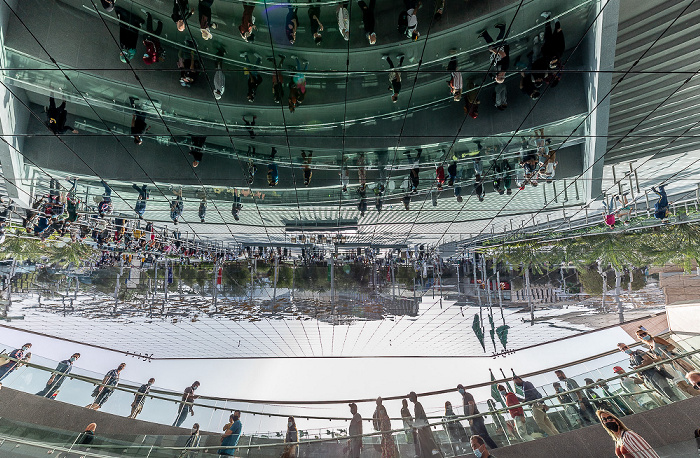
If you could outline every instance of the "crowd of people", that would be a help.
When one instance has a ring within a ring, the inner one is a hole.
[[[530,441],[539,437],[558,435],[562,427],[566,430],[601,423],[616,442],[616,448],[630,452],[646,450],[649,456],[657,456],[649,445],[626,428],[619,418],[700,394],[700,373],[689,357],[683,357],[672,342],[659,336],[653,336],[641,325],[636,333],[640,348],[633,349],[626,343],[618,343],[618,349],[629,357],[629,366],[637,374],[629,374],[620,366],[615,366],[609,376],[618,378],[619,388],[613,391],[605,380],[585,377],[583,387],[561,369],[553,371],[558,381],[552,384],[555,395],[546,398],[532,382],[514,374],[511,380],[515,389],[505,380],[496,386],[497,391],[488,402],[489,412],[480,412],[473,395],[460,383],[456,389],[461,401],[463,416],[456,414],[450,401],[446,401],[444,415],[438,422],[427,415],[415,392],[411,392],[402,402],[401,415],[406,442],[413,445],[416,457],[446,456],[430,426],[442,423],[454,453],[474,452],[478,456],[488,456],[488,450],[500,447],[492,435],[506,436],[507,441]],[[377,398],[371,421],[373,430],[379,432],[381,458],[398,458],[399,454],[389,414],[381,398]],[[51,373],[44,388],[35,394],[54,400],[81,354],[76,353],[59,363]],[[120,376],[127,364],[122,363],[107,373],[91,394],[94,399],[86,408],[98,410],[106,403],[119,384]],[[356,403],[349,403],[351,418],[345,451],[350,458],[359,458],[363,447],[363,420]],[[242,431],[241,411],[235,410],[223,430],[219,455],[233,455]],[[27,343],[0,358],[0,381],[29,362],[31,343]],[[195,394],[201,383],[196,381],[183,390],[172,426],[180,427],[188,417],[194,415],[195,401],[200,397]],[[297,457],[300,436],[295,418],[289,416],[283,457]],[[156,378],[151,378],[134,392],[129,418],[135,419],[141,413]],[[558,405],[553,400],[559,401],[560,415],[555,422],[548,411]],[[489,432],[484,421],[487,416],[493,418],[493,427]],[[530,410],[535,427],[528,420],[525,409]],[[512,419],[506,420],[501,412],[507,412]],[[468,428],[461,423],[464,419],[468,420]],[[503,407],[497,408],[494,400],[501,403]],[[409,407],[409,401],[413,406],[413,413]],[[669,363],[661,361],[674,358]]]

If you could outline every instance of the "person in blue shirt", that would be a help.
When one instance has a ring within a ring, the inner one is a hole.
[[[44,389],[36,393],[37,395],[52,399],[58,391],[60,387],[72,369],[74,362],[80,357],[80,353],[74,353],[68,360],[64,360],[59,363],[48,380]]]
[[[95,399],[93,403],[89,404],[86,408],[97,410],[105,403],[114,391],[115,387],[118,385],[120,378],[120,374],[126,364],[122,363],[115,369],[108,371],[103,380],[101,385],[96,386],[92,394]]]
[[[539,401],[542,397],[542,396],[532,383],[516,376],[513,381],[516,386],[521,387],[524,395],[524,399],[523,402],[538,401],[531,405],[531,407],[534,419],[538,426],[549,436],[555,435],[559,433],[558,431],[546,413],[547,407],[544,402]]]
[[[274,162],[277,151],[273,146],[270,157],[270,162],[268,165],[267,179],[270,187],[273,187],[277,185],[279,180],[278,169],[276,163]]]
[[[235,452],[235,447],[238,443],[242,430],[242,424],[240,420],[241,412],[236,410],[233,414],[233,422],[231,425],[222,436],[221,447],[233,447],[231,448],[223,448],[218,451],[218,455],[233,456]]]
[[[132,184],[133,189],[137,191],[139,195],[137,201],[135,205],[135,211],[140,219],[142,219],[146,209],[146,200],[148,199],[149,195],[146,184],[144,184],[139,188],[136,184]]]
[[[25,343],[21,348],[13,350],[8,356],[13,359],[8,361],[4,364],[0,366],[0,381],[7,377],[9,374],[21,366],[21,361],[24,361],[25,353],[31,348],[32,344],[30,343]]]
[[[659,196],[659,200],[654,204],[655,213],[654,214],[655,218],[659,219],[664,220],[668,217],[669,213],[669,204],[666,192],[665,191],[665,185],[661,185],[657,190],[654,186],[650,189]]]

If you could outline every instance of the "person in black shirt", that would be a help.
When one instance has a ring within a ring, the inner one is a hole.
[[[64,133],[69,130],[73,133],[78,133],[78,131],[69,126],[66,125],[67,117],[66,102],[65,100],[57,107],[53,96],[51,96],[49,102],[49,106],[47,109],[47,125],[55,135],[65,134]]]
[[[206,141],[207,136],[198,136],[190,135],[192,145],[190,146],[189,153],[194,159],[192,163],[192,167],[197,167],[202,159],[203,157],[202,147],[203,147]]]
[[[133,97],[129,97],[130,102],[130,106],[134,109],[134,113],[132,116],[131,129],[131,133],[134,139],[134,143],[137,145],[141,145],[143,141],[141,135],[148,131],[151,127],[146,124],[146,117],[144,113],[136,109],[137,108],[136,103],[138,99]]]
[[[142,409],[147,395],[150,391],[151,387],[155,381],[155,378],[150,378],[146,384],[141,385],[137,392],[131,405],[131,412],[129,418],[135,419]]]
[[[374,13],[376,2],[376,0],[369,0],[369,5],[363,0],[359,0],[358,5],[362,11],[362,16],[365,33],[370,45],[376,44],[375,21],[375,17]]]
[[[473,433],[482,437],[489,447],[493,449],[498,447],[497,445],[493,440],[486,429],[483,416],[468,419],[468,421]],[[463,410],[465,416],[471,416],[479,414],[479,412],[473,396],[468,392],[467,392],[462,384],[457,385],[458,391],[462,397],[463,401]]]
[[[189,8],[188,0],[174,0],[173,7],[173,12],[171,16],[172,20],[176,23],[177,29],[179,31],[185,31],[185,23],[188,19],[194,12],[194,8]]]
[[[285,30],[288,41],[289,40],[290,44],[294,44],[296,37],[296,33],[299,22],[297,14],[297,9],[290,5],[288,11],[286,19],[286,23]]]
[[[80,434],[76,440],[76,444],[88,445],[92,443],[95,436],[96,423],[91,423],[86,427],[85,431]]]
[[[320,46],[322,41],[322,37],[321,32],[325,29],[319,18],[320,16],[320,6],[310,6],[308,10],[308,15],[310,22],[310,27],[315,43]]]
[[[556,21],[555,26],[553,31],[551,26],[550,13],[543,13],[546,15],[546,19],[544,35],[544,40],[542,48],[542,53],[548,62],[549,68],[553,69],[558,66],[563,53],[565,49],[565,41],[560,22]]]

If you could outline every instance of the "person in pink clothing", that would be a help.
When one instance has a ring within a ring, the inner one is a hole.
[[[603,216],[604,214],[604,222],[610,229],[614,229],[615,225],[615,198],[613,195],[608,202],[604,199],[603,203],[604,211]]]

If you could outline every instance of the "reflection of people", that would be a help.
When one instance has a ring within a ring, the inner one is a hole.
[[[669,341],[658,336],[653,336],[643,329],[640,329],[635,332],[637,336],[643,344],[647,346],[655,355],[661,359],[666,359],[678,356],[678,354],[675,350],[675,346]],[[679,357],[670,364],[676,369],[680,368],[681,372],[689,372],[696,369],[687,361]]]
[[[375,22],[375,16],[374,9],[375,11],[376,0],[369,0],[369,5],[363,0],[358,0],[358,6],[362,9],[362,14],[363,24],[366,36],[370,45],[376,44]]]
[[[192,415],[194,415],[193,406],[192,404],[198,396],[194,395],[194,391],[200,386],[200,382],[196,381],[191,385],[184,390],[180,404],[179,404],[177,416],[172,426],[180,427],[186,418],[188,412]]]
[[[456,452],[462,452],[463,448],[462,443],[466,443],[468,439],[467,433],[462,426],[453,410],[450,401],[445,401],[445,413],[443,420],[444,428],[448,434],[449,439]]]
[[[240,212],[242,208],[241,197],[240,193],[238,190],[234,190],[234,200],[232,204],[232,215],[237,222],[239,219]]]
[[[288,420],[287,431],[284,442],[286,444],[282,456],[285,458],[297,458],[299,436],[297,428],[294,417],[289,416]]]
[[[77,437],[75,444],[88,445],[92,443],[95,437],[96,423],[90,423],[82,433]]]
[[[392,435],[391,430],[391,422],[385,407],[381,404],[377,407],[379,430],[382,432],[381,437],[381,454],[382,458],[399,458],[399,451]]]
[[[255,8],[255,4],[244,4],[244,9],[243,13],[239,27],[239,31],[242,37],[246,42],[250,42],[254,41],[255,37],[253,31],[257,29],[255,25],[255,20],[253,16],[253,12]]]
[[[186,441],[184,449],[179,456],[179,458],[193,458],[198,455],[198,451],[194,450],[194,451],[188,449],[198,447],[201,439],[200,432],[200,427],[198,423],[194,423],[193,425],[191,434]]]
[[[613,438],[615,445],[615,453],[617,457],[634,457],[659,458],[659,456],[649,444],[639,435],[628,428],[613,414],[605,410],[599,410],[595,413],[608,434]]]
[[[134,400],[131,405],[131,412],[129,418],[135,419],[137,415],[141,412],[146,399],[146,397],[155,381],[155,378],[150,378],[146,384],[141,385],[135,395]]]
[[[363,432],[362,429],[362,418],[358,411],[357,405],[354,403],[349,404],[351,414],[353,415],[348,431],[349,436],[351,437],[348,442],[349,453],[348,458],[359,458],[362,447],[362,437],[352,437],[355,436],[361,436]]]
[[[524,410],[522,407],[515,407],[508,410],[514,422],[518,435],[525,441],[535,440],[529,433],[528,434]],[[498,385],[498,390],[505,401],[508,407],[514,406],[520,404],[520,400],[513,392],[509,391],[502,385]]]
[[[57,107],[53,96],[51,96],[49,100],[49,106],[47,109],[47,125],[55,135],[62,134],[69,130],[73,133],[78,133],[78,131],[69,126],[65,125],[67,118],[66,104],[65,100]]]
[[[406,399],[402,399],[402,407],[400,412],[401,414],[404,430],[406,441],[409,444],[414,443],[414,448],[415,456],[419,456],[420,450],[416,430],[413,426],[413,417],[408,407],[408,402]]]
[[[106,402],[113,392],[119,381],[121,372],[124,368],[126,364],[122,362],[118,367],[107,372],[107,373],[103,379],[102,383],[103,384],[96,386],[91,396],[95,398],[93,402],[86,407],[93,410],[97,410]]]
[[[680,400],[679,396],[675,393],[668,383],[665,377],[657,368],[653,366],[654,362],[654,358],[647,353],[640,350],[633,350],[623,343],[618,343],[618,349],[629,355],[630,365],[633,369],[637,369],[646,367],[648,368],[639,372],[646,382],[650,383],[660,394],[665,395],[672,401],[676,401]]]
[[[485,426],[484,419],[482,416],[468,419],[469,424],[473,432],[483,438],[491,449],[497,448],[497,444],[493,440],[488,433]],[[458,391],[462,397],[463,403],[463,411],[465,416],[479,415],[479,412],[473,396],[468,392],[467,392],[462,384],[457,385]]]
[[[310,166],[312,159],[312,151],[307,152],[303,150],[301,154],[303,162],[304,184],[305,186],[309,186],[312,174],[312,170]]]
[[[583,395],[581,391],[574,391],[576,392],[561,395],[561,397],[567,400],[567,402],[573,402],[576,406],[580,418],[585,425],[593,424],[594,418],[594,412],[588,399]],[[566,391],[570,391],[579,388],[578,383],[573,379],[567,378],[563,371],[557,370],[554,372],[558,379],[566,384]]]
[[[400,69],[402,66],[405,57],[402,53],[397,56],[399,60],[398,66],[396,68],[389,55],[383,55],[382,59],[386,60],[390,68],[389,77],[390,86],[389,87],[389,91],[392,91],[392,96],[391,98],[392,102],[396,103],[401,89],[401,73]]]
[[[310,29],[316,45],[320,46],[322,41],[322,36],[321,32],[325,29],[319,18],[320,16],[320,7],[316,5],[312,5],[314,6],[309,6],[308,13],[310,24]]]
[[[430,458],[435,455],[444,456],[440,448],[435,441],[428,420],[427,416],[422,405],[417,399],[417,394],[414,392],[410,392],[408,398],[414,405],[414,425],[416,429],[418,441],[420,446],[420,458]]]
[[[558,431],[546,413],[547,407],[544,402],[539,401],[531,405],[532,413],[535,421],[540,428],[549,436],[558,434]],[[524,402],[535,401],[541,399],[542,396],[532,383],[516,376],[513,380],[514,384],[521,387],[524,395]]]
[[[273,187],[277,185],[279,180],[279,175],[277,165],[275,162],[275,158],[277,151],[275,147],[272,147],[270,158],[270,163],[268,163],[268,170],[267,174],[268,186]]]
[[[15,360],[9,360],[0,366],[0,381],[7,377],[8,375],[22,365],[22,361],[28,361],[25,357],[26,352],[31,348],[32,344],[30,343],[26,343],[20,349],[16,349],[9,353],[8,357]]]
[[[658,219],[665,220],[669,215],[669,203],[665,189],[665,185],[661,185],[658,189],[654,187],[650,189],[659,196],[659,200],[654,204],[655,211],[654,216]]]
[[[192,166],[197,167],[201,161],[203,157],[203,153],[202,148],[204,147],[206,140],[207,136],[200,136],[190,135],[191,145],[189,149],[189,153],[193,158]]]
[[[241,411],[235,411],[232,416],[232,422],[223,435],[221,445],[223,447],[235,447],[239,440],[242,430],[242,422],[240,421]],[[218,451],[219,455],[224,455],[233,456],[235,453],[235,448],[225,448]]]
[[[185,31],[185,23],[188,19],[194,12],[194,8],[190,8],[187,0],[173,0],[173,12],[171,16],[172,19],[175,23],[178,31]]]
[[[48,380],[45,388],[35,394],[48,398],[53,398],[64,381],[67,375],[71,372],[74,362],[80,357],[80,353],[74,353],[68,360],[64,360],[59,363]]]

